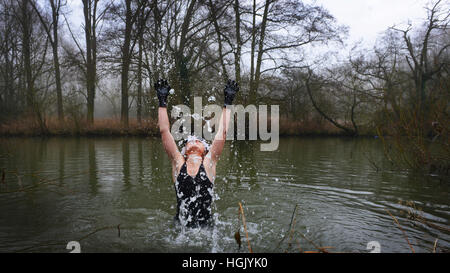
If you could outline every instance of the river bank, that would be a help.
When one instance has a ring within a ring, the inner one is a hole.
[[[113,136],[159,136],[159,131],[156,119],[143,119],[141,123],[134,119],[130,119],[128,128],[124,127],[118,118],[111,118],[95,119],[94,125],[88,125],[85,121],[75,122],[72,120],[67,120],[61,124],[55,119],[48,119],[45,123],[47,128],[43,129],[32,119],[25,119],[11,120],[6,122],[0,123],[0,137],[12,137],[23,136],[27,137],[40,136]],[[321,137],[334,136],[339,137],[346,136],[345,132],[335,127],[331,124],[325,121],[308,121],[308,122],[286,119],[280,119],[279,128],[279,136],[314,136]],[[364,130],[359,136],[373,136],[377,134],[372,130]]]

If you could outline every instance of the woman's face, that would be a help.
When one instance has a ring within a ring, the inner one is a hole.
[[[185,147],[186,151],[185,153],[186,155],[197,154],[201,156],[204,156],[205,151],[205,147],[203,143],[199,140],[195,140],[193,141],[189,141],[186,145]]]

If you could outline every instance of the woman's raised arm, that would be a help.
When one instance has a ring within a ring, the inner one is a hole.
[[[227,105],[232,105],[235,95],[239,90],[238,84],[234,81],[228,80],[228,81],[224,90],[224,95],[225,99],[224,106],[220,120],[218,130],[210,149],[209,153],[213,162],[217,162],[223,150],[229,125],[231,110],[227,108]]]
[[[183,158],[177,147],[174,139],[170,131],[170,125],[168,116],[167,111],[167,97],[171,88],[168,84],[167,80],[158,80],[154,86],[157,93],[158,98],[159,102],[158,117],[158,122],[163,145],[166,152],[173,163]]]
[[[212,162],[217,162],[223,150],[223,148],[225,144],[230,118],[230,116],[231,110],[224,107],[221,116],[217,133],[214,139],[209,152],[211,157]]]

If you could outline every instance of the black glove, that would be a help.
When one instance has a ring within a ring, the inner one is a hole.
[[[159,79],[154,85],[154,87],[156,91],[159,102],[159,107],[167,107],[167,99],[169,92],[171,89],[171,88],[168,83],[167,80],[163,79]]]
[[[224,97],[225,97],[224,101],[224,105],[225,107],[228,105],[232,105],[234,98],[236,94],[239,90],[239,87],[237,83],[233,80],[233,81],[229,79],[227,82],[227,83],[224,90]]]

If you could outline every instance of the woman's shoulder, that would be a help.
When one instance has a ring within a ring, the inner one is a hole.
[[[183,156],[182,158],[178,159],[179,160],[174,160],[172,163],[173,174],[174,178],[174,183],[177,178],[179,174],[183,168],[186,164],[184,163],[186,163]]]

